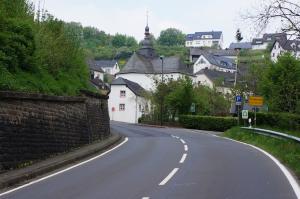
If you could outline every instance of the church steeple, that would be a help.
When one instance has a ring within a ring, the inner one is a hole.
[[[141,47],[138,51],[139,54],[144,56],[148,58],[152,58],[157,56],[154,50],[152,41],[151,40],[150,29],[148,23],[148,10],[147,13],[147,20],[145,30],[145,36],[143,41],[141,41]]]

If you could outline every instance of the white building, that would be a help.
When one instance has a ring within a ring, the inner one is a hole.
[[[223,46],[223,36],[222,31],[212,31],[210,32],[196,32],[193,34],[188,34],[186,37],[185,47],[213,47],[222,48]]]
[[[120,71],[120,69],[117,61],[115,60],[94,60],[90,62],[93,63],[94,67],[99,68],[100,68],[107,74],[114,75]]]
[[[217,71],[234,73],[236,70],[236,66],[235,61],[236,60],[225,57],[217,56],[210,53],[205,53],[203,52],[194,63],[193,70],[194,74],[203,69],[217,70]]]
[[[277,62],[279,56],[287,52],[291,53],[291,54],[297,58],[300,58],[300,41],[298,40],[288,40],[284,41],[280,40],[277,40],[273,45],[272,47],[270,56],[272,61],[275,62]]]
[[[144,114],[148,114],[150,105],[149,101],[144,98],[145,91],[146,90],[136,83],[120,77],[116,79],[111,83],[111,90],[108,102],[110,119],[116,121],[131,123],[138,123],[138,119]]]
[[[96,64],[96,61],[92,60],[88,61],[88,63],[90,71],[90,78],[93,79],[100,79],[102,82],[104,79],[104,72],[101,67]]]

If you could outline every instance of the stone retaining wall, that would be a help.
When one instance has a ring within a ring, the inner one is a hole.
[[[84,92],[82,97],[73,97],[51,96],[36,94],[32,94],[16,92],[8,92],[0,91],[0,171],[18,167],[31,161],[42,159],[51,155],[64,152],[99,139],[103,139],[110,134],[108,109],[107,104],[107,96],[96,95],[88,92]]]

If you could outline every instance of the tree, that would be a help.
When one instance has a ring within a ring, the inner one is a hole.
[[[244,16],[242,17],[245,19],[249,19],[254,22],[255,27],[257,27],[259,32],[260,32],[266,29],[269,24],[275,21],[279,22],[281,24],[281,28],[282,32],[285,32],[289,34],[294,35],[299,37],[300,35],[300,5],[298,1],[294,0],[273,0],[269,1],[265,0],[262,3],[259,7],[258,11],[254,13],[248,13]]]
[[[184,45],[185,41],[185,34],[181,33],[183,32],[179,30],[174,28],[168,28],[168,29],[161,31],[160,35],[158,39],[158,43],[159,45],[172,46],[179,46]]]
[[[294,57],[289,54],[285,54],[279,58],[277,63],[271,63],[267,69],[266,68],[265,74],[262,81],[260,86],[262,90],[263,95],[268,103],[271,111],[287,112],[294,113],[300,113],[300,68],[300,61],[295,59]]]
[[[237,28],[236,37],[237,42],[241,42],[243,39],[242,35],[239,28],[238,30]]]
[[[127,40],[126,35],[119,34],[117,33],[114,37],[113,35],[112,42],[112,46],[115,47],[120,48],[118,47],[126,46],[126,42]]]

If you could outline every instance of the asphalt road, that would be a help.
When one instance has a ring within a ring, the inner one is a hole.
[[[0,197],[1,198],[28,199],[119,199],[227,199],[292,199],[297,198],[287,179],[276,164],[269,158],[262,153],[252,147],[196,131],[182,129],[145,127],[113,122],[112,128],[122,133],[128,137],[128,141],[116,149],[101,157],[55,176]]]

